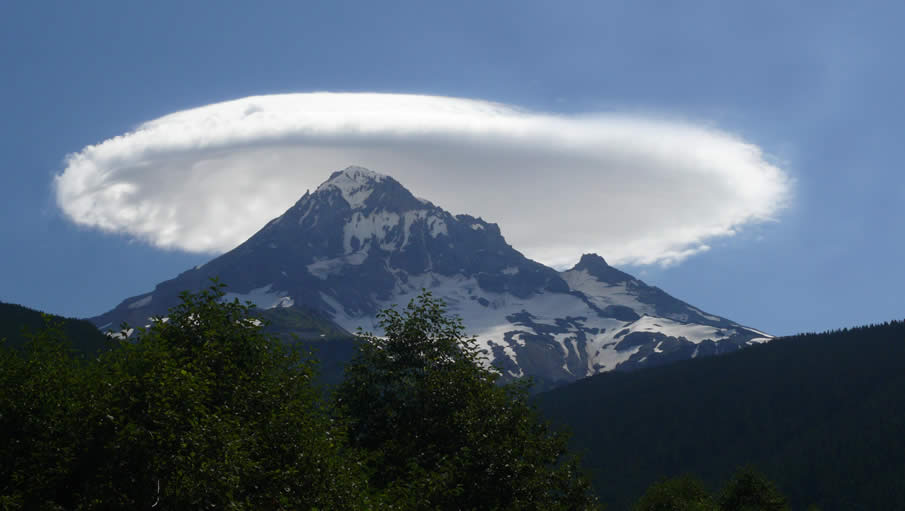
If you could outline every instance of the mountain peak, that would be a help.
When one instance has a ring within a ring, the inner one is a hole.
[[[331,196],[338,193],[353,211],[370,210],[375,208],[398,213],[406,211],[435,207],[428,201],[416,198],[403,186],[390,176],[378,173],[366,168],[357,166],[351,166],[342,170],[332,173],[329,179],[318,187],[314,195],[332,200]]]
[[[331,184],[339,186],[343,183],[352,182],[363,184],[374,182],[381,182],[386,176],[361,166],[349,166],[344,169],[332,173],[330,177],[323,185]]]
[[[320,193],[332,190],[338,190],[349,205],[353,210],[362,208],[366,200],[371,194],[376,185],[386,180],[387,176],[378,173],[366,168],[357,166],[350,166],[342,170],[332,173],[329,179],[319,186],[315,193]]]
[[[598,279],[599,281],[611,284],[615,284],[621,282],[634,280],[633,277],[608,265],[604,258],[594,253],[583,254],[580,260],[570,271],[584,271]]]
[[[579,262],[576,266],[609,266],[603,257],[595,253],[586,253],[588,254],[583,254]]]

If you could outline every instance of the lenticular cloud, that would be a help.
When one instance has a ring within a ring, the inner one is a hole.
[[[64,213],[77,224],[133,236],[159,247],[216,254],[235,247],[338,169],[357,164],[394,177],[415,193],[455,213],[467,212],[499,224],[510,243],[530,257],[554,266],[574,262],[582,252],[596,252],[617,263],[670,264],[706,249],[712,238],[732,235],[747,224],[771,219],[787,200],[790,184],[784,172],[766,160],[760,148],[729,134],[691,124],[617,115],[568,116],[536,113],[501,104],[457,98],[388,94],[308,93],[249,97],[173,113],[68,156],[62,173],[55,177],[56,201]]]

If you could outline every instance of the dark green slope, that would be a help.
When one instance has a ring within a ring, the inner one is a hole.
[[[0,339],[6,339],[8,346],[21,347],[27,341],[27,332],[36,332],[44,328],[46,324],[43,313],[20,305],[0,302]],[[50,315],[50,323],[61,322],[63,332],[76,350],[86,354],[94,354],[100,351],[105,345],[107,338],[89,321]]]
[[[630,373],[605,373],[537,396],[539,407],[548,417],[572,429],[574,446],[585,453],[584,463],[593,471],[594,483],[601,500],[620,510],[628,507],[653,481],[685,473],[698,475],[714,488],[727,479],[739,465],[752,464],[774,480],[796,509],[817,503],[822,510],[905,509],[905,321],[887,324],[785,338],[719,357],[698,359]]]
[[[268,322],[266,332],[275,334],[286,342],[300,344],[303,350],[311,352],[318,361],[318,380],[322,383],[333,385],[340,383],[343,377],[345,365],[355,356],[360,342],[355,336],[342,329],[320,312],[309,308],[295,306],[287,308],[276,308],[264,310],[255,310],[257,315]]]

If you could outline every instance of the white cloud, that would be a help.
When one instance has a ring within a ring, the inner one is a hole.
[[[708,239],[732,235],[748,223],[770,220],[789,198],[790,181],[784,172],[765,158],[760,148],[727,133],[686,123],[616,115],[565,116],[530,112],[502,104],[454,98],[415,95],[310,93],[250,97],[174,113],[141,125],[133,131],[88,147],[67,157],[65,170],[56,177],[56,199],[63,212],[77,224],[131,235],[160,247],[215,254],[235,247],[338,169],[355,164],[391,175],[415,193],[455,213],[465,212],[499,223],[509,242],[528,256],[558,267],[575,261],[581,253],[593,251],[616,263],[672,264],[707,248]]]

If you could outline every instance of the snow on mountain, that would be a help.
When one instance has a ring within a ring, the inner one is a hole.
[[[264,309],[269,309],[281,307],[291,307],[294,303],[293,299],[287,295],[287,291],[277,291],[271,289],[273,285],[269,285],[250,290],[248,293],[243,293],[227,292],[222,299],[225,301],[231,301],[237,298],[241,303],[250,302],[255,303],[257,307]]]
[[[497,225],[468,215],[453,215],[425,200],[416,198],[394,179],[358,166],[339,171],[236,249],[158,285],[154,291],[127,300],[113,310],[94,319],[95,324],[145,323],[149,316],[162,315],[177,302],[179,292],[205,287],[213,276],[230,285],[228,299],[250,300],[264,310],[314,311],[351,333],[361,328],[379,333],[375,313],[394,304],[403,305],[426,289],[447,302],[450,311],[461,316],[469,333],[476,336],[486,352],[487,359],[508,378],[531,376],[550,385],[573,380],[604,371],[640,368],[680,359],[732,351],[746,345],[771,339],[768,335],[701,311],[607,264],[602,257],[586,253],[575,267],[562,273],[526,258],[506,242]]]
[[[372,183],[379,183],[386,177],[366,168],[352,166],[347,168],[339,174],[335,174],[327,181],[318,187],[317,192],[329,189],[334,189],[339,190],[343,198],[353,210],[360,209],[364,206],[365,201],[373,191]]]
[[[630,308],[637,314],[655,314],[653,307],[638,300],[638,295],[633,288],[637,286],[637,281],[633,280],[613,283],[602,282],[597,278],[584,269],[578,270],[573,269],[562,273],[562,277],[566,282],[571,290],[582,293],[595,305],[599,308],[604,309],[610,306],[622,306]]]

